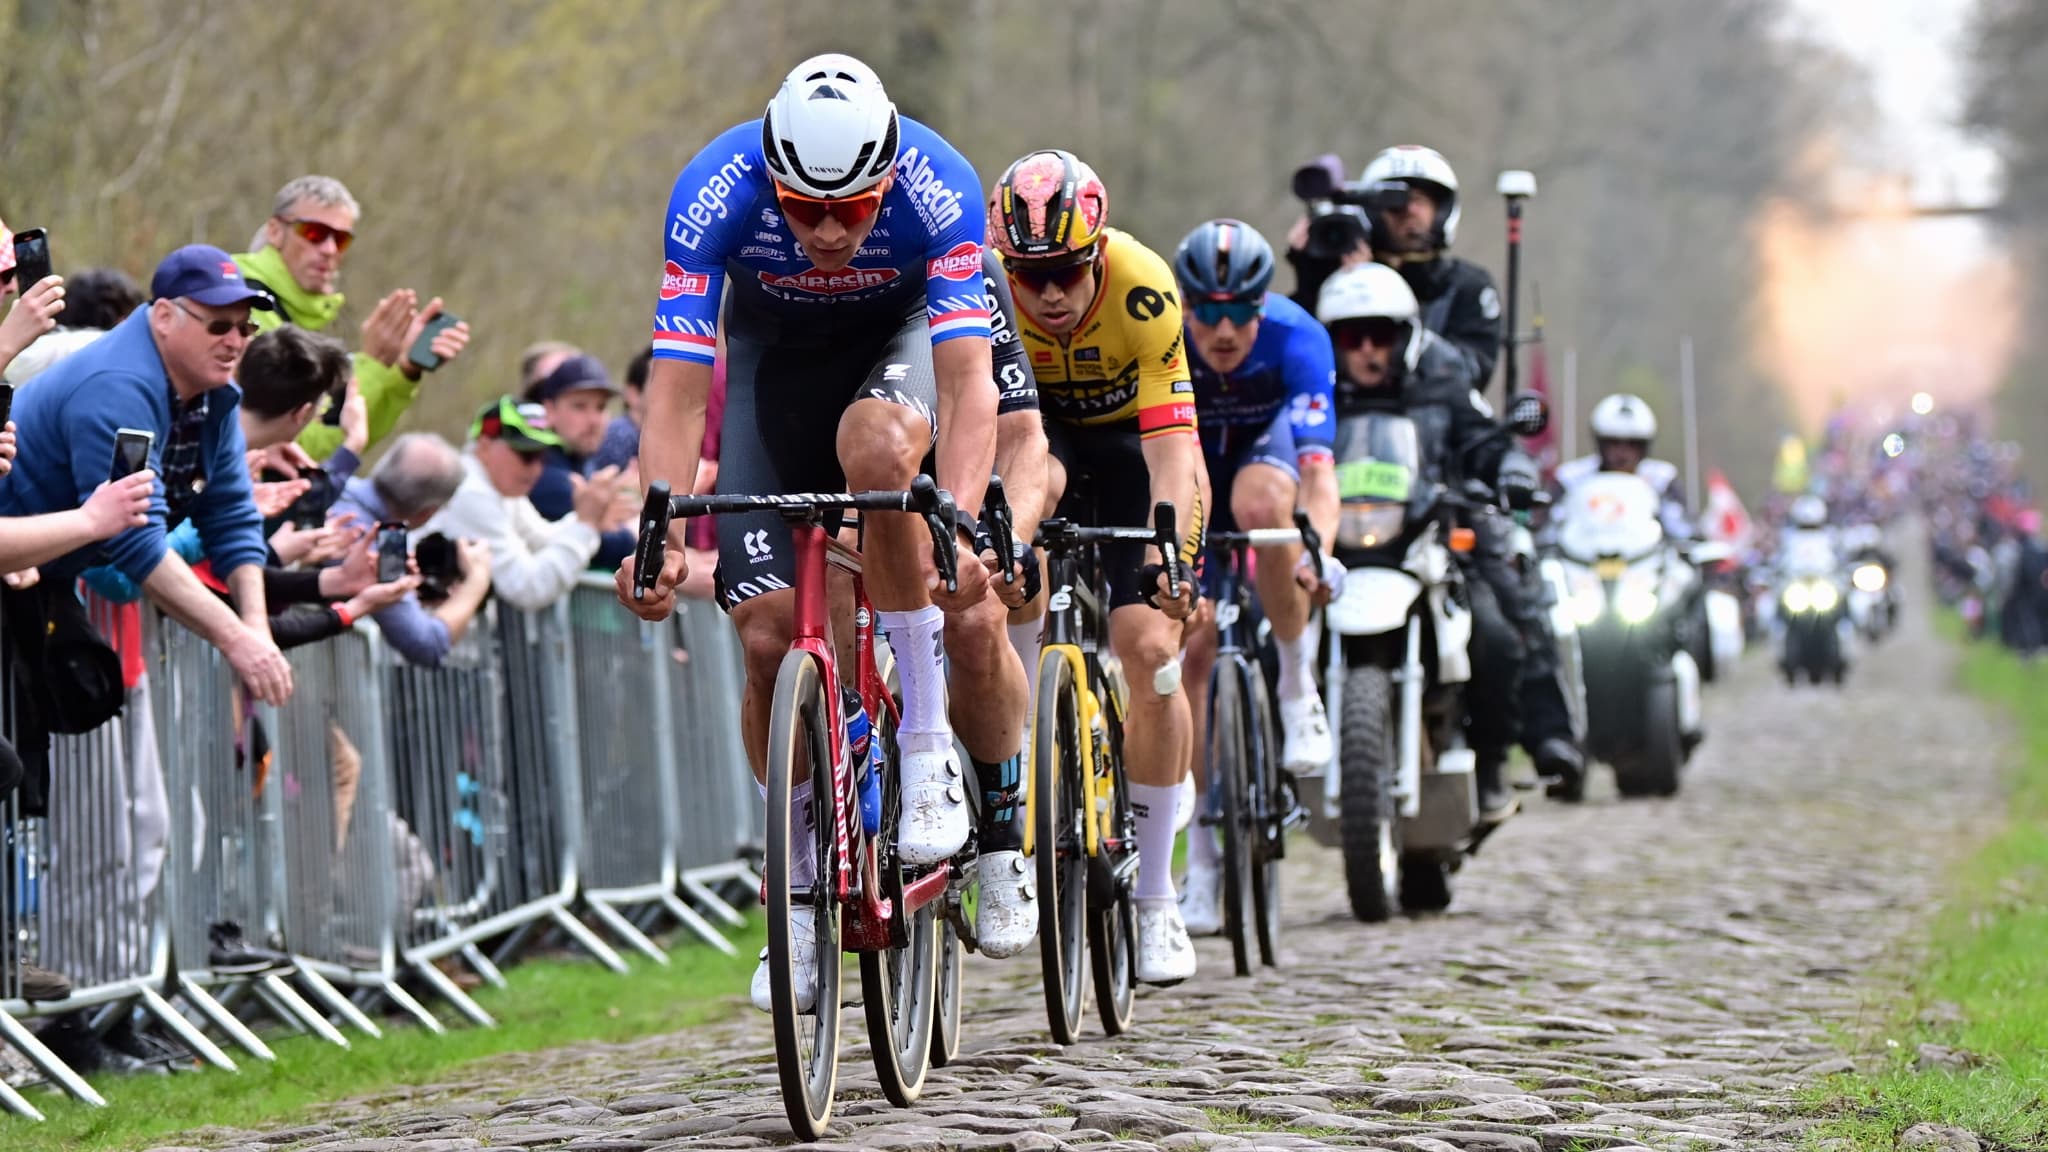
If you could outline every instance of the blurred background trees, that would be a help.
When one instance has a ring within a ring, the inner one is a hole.
[[[312,170],[344,179],[365,207],[345,274],[349,338],[377,296],[400,285],[443,296],[476,330],[470,354],[431,383],[409,422],[455,433],[483,396],[514,386],[518,350],[541,337],[577,341],[619,370],[647,337],[668,190],[679,167],[718,130],[759,113],[785,69],[814,50],[849,50],[878,68],[904,112],[927,120],[964,149],[987,183],[1012,157],[1036,146],[1067,146],[1094,164],[1111,187],[1113,220],[1160,250],[1212,215],[1242,215],[1279,244],[1299,210],[1287,191],[1292,169],[1326,150],[1341,154],[1351,176],[1384,144],[1422,142],[1444,151],[1466,186],[1458,252],[1501,273],[1504,238],[1494,176],[1505,167],[1534,169],[1543,191],[1530,210],[1524,291],[1540,291],[1554,384],[1567,346],[1579,351],[1578,413],[1624,382],[1649,394],[1671,432],[1664,453],[1676,457],[1678,341],[1689,333],[1697,345],[1706,456],[1755,492],[1789,413],[1754,347],[1758,262],[1751,231],[1767,204],[1821,212],[1801,157],[1840,99],[1842,74],[1780,31],[1779,0],[1034,0],[733,0],[455,0],[377,8],[264,0],[0,0],[0,217],[50,228],[60,271],[111,263],[143,278],[166,249],[199,239],[241,251],[285,179]],[[2048,20],[2048,7],[2008,0],[2006,8]],[[2048,116],[2048,97],[2035,85],[2031,116]]]

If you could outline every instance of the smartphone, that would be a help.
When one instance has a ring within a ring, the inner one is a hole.
[[[403,578],[406,574],[408,565],[407,530],[402,524],[384,523],[379,526],[376,541],[377,565],[377,579],[379,583],[389,583]]]
[[[441,358],[432,351],[432,344],[440,333],[460,322],[460,318],[444,310],[426,323],[421,334],[407,354],[408,359],[425,371],[431,371],[439,367],[442,362]]]
[[[0,430],[4,430],[4,426],[11,417],[11,407],[14,391],[12,384],[0,383]]]
[[[339,427],[342,421],[343,409],[345,403],[347,382],[345,380],[340,389],[325,393],[329,401],[324,412],[320,415],[320,422],[328,426]]]
[[[53,273],[46,232],[38,227],[17,232],[14,238],[14,252],[16,264],[16,284],[18,293],[25,294],[30,287]]]
[[[154,442],[154,431],[118,428],[110,476],[110,480],[119,480],[134,473],[148,468],[150,452]]]

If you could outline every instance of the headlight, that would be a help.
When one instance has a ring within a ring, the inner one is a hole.
[[[1341,511],[1337,540],[1338,546],[1362,549],[1376,548],[1399,537],[1405,525],[1405,505],[1386,503],[1344,505]]]
[[[1569,603],[1571,614],[1576,623],[1581,626],[1589,626],[1598,619],[1605,607],[1605,595],[1603,590],[1596,585],[1590,588],[1583,588],[1575,592],[1571,597]]]
[[[1824,614],[1833,611],[1839,602],[1839,594],[1831,583],[1823,581],[1816,581],[1811,584],[1810,601],[1813,611]]]
[[[1658,605],[1657,595],[1647,589],[1638,587],[1623,587],[1616,594],[1616,612],[1627,625],[1641,625],[1655,615]]]
[[[1787,612],[1796,614],[1806,612],[1811,605],[1811,596],[1808,588],[1804,583],[1796,582],[1785,587],[1782,596],[1784,606]]]
[[[1871,593],[1882,592],[1887,582],[1886,570],[1880,565],[1872,563],[1859,566],[1852,575],[1852,582],[1857,589]]]

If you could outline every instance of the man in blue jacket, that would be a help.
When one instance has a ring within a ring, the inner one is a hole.
[[[267,299],[247,285],[225,251],[194,244],[170,253],[152,276],[150,306],[137,310],[104,337],[41,375],[13,406],[19,450],[12,472],[0,481],[0,516],[36,515],[79,508],[110,475],[118,430],[131,429],[152,435],[147,464],[158,476],[147,522],[98,545],[88,545],[43,567],[45,580],[59,589],[86,567],[108,563],[141,586],[159,608],[216,645],[259,700],[280,705],[291,695],[291,670],[270,635],[262,578],[266,554],[260,515],[254,505],[233,375],[256,325],[250,318],[251,307],[270,307]],[[235,601],[232,609],[215,597],[166,543],[168,529],[188,519],[198,527],[214,570],[227,582]]]

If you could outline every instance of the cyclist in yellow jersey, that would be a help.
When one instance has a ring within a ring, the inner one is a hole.
[[[1089,167],[1064,151],[1039,151],[1013,162],[992,190],[989,208],[990,243],[1003,255],[1040,398],[1051,456],[1044,511],[1116,527],[1148,524],[1156,501],[1171,501],[1182,531],[1181,560],[1191,567],[1200,551],[1206,478],[1195,428],[1194,399],[1173,273],[1164,260],[1128,235],[1106,228],[1107,191]],[[1198,602],[1192,582],[1168,591],[1157,568],[1156,550],[1132,544],[1106,547],[1102,556],[1111,581],[1110,641],[1132,690],[1124,747],[1139,848],[1137,980],[1173,983],[1193,976],[1197,960],[1179,912],[1171,870],[1177,788],[1192,753],[1192,727],[1178,661],[1183,623]],[[1036,668],[1042,599],[1013,617],[1013,637],[1028,670]]]

